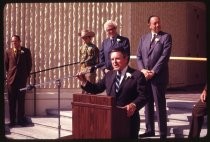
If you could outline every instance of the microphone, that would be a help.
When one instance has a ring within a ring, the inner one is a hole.
[[[28,84],[30,85],[28,85],[24,88],[18,89],[21,91],[27,90],[31,90],[36,86],[32,85]]]
[[[97,64],[91,67],[90,72],[91,73],[92,73],[98,68],[100,68],[105,65],[105,62],[104,62]]]

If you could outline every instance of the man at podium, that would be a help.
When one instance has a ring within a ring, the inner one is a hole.
[[[117,106],[119,106],[127,110],[127,115],[130,119],[130,138],[135,139],[137,140],[140,127],[140,121],[139,110],[146,104],[147,100],[145,90],[146,84],[146,80],[143,74],[139,71],[128,66],[129,59],[128,61],[128,55],[123,48],[116,48],[112,50],[111,49],[110,56],[113,68],[113,70],[109,72],[100,80],[97,83],[93,84],[86,80],[84,73],[79,72],[76,76],[81,82],[81,88],[90,93],[95,94],[102,93],[105,89],[107,94],[107,95],[116,97],[116,102]]]

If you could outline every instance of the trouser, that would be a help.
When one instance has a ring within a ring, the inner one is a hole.
[[[166,90],[165,87],[160,86],[156,85],[153,85],[149,82],[148,81],[147,88],[148,102],[145,106],[145,116],[146,128],[146,132],[150,132],[154,133],[155,131],[154,110],[154,104],[155,102],[157,118],[160,134],[162,136],[166,136],[167,134],[167,116],[166,107],[165,90]]]
[[[189,138],[199,138],[200,136],[201,129],[204,121],[204,116],[207,115],[207,106],[205,101],[203,104],[203,101],[202,103],[200,99],[194,107],[193,106],[192,113],[192,118],[190,127]]]
[[[138,139],[138,136],[140,128],[140,122],[139,111],[138,113],[134,113],[134,114],[135,115],[131,116],[130,121],[130,139]]]
[[[26,92],[24,91],[20,91],[18,90],[20,89],[15,86],[9,85],[7,86],[8,88],[8,93],[9,109],[10,119],[10,123],[15,123],[16,121],[16,114],[17,116],[17,121],[20,122],[24,120],[25,116],[25,96]],[[17,113],[15,112],[17,111]],[[17,110],[16,109],[17,107]]]

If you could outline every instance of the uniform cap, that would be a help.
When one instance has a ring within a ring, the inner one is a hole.
[[[95,33],[89,30],[83,30],[79,33],[78,34],[81,38],[84,37],[94,37],[95,35]]]

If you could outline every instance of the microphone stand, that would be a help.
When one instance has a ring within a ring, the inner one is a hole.
[[[77,62],[76,62],[63,65],[59,66],[46,69],[34,72],[33,72],[29,74],[34,76],[34,84],[36,84],[36,74],[39,73],[47,71],[52,70],[59,68],[60,68],[73,65],[83,63],[85,63],[85,61],[79,62],[81,61]],[[34,87],[34,116],[36,116],[36,87]],[[29,85],[28,87],[30,87]],[[29,90],[31,90],[30,88]]]
[[[65,77],[58,79],[53,80],[46,82],[38,84],[30,85],[28,85],[24,88],[18,89],[21,91],[25,91],[23,90],[27,91],[25,90],[30,90],[37,87],[38,86],[44,85],[45,84],[49,84],[54,82],[57,86],[58,90],[58,138],[60,138],[60,132],[61,128],[60,121],[60,95],[61,81],[69,78],[75,77],[78,75],[74,75],[66,77]],[[83,74],[92,73],[90,72],[84,72]]]

